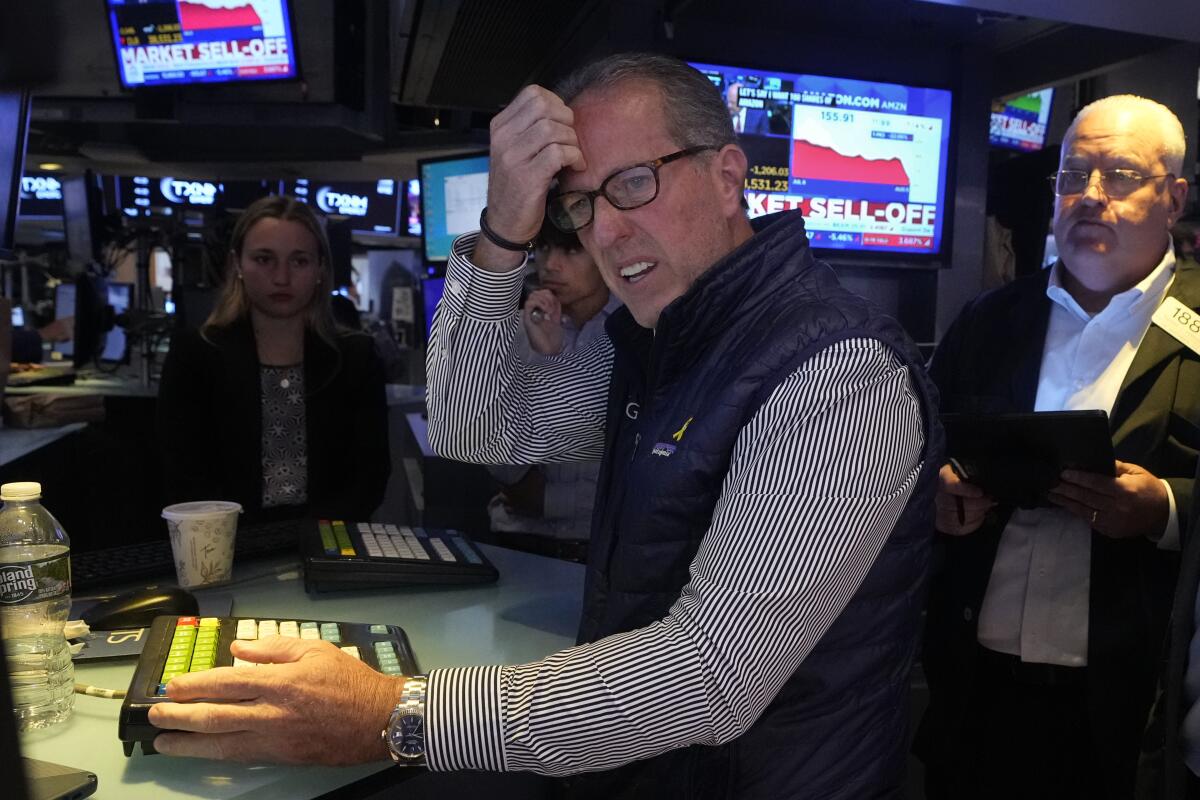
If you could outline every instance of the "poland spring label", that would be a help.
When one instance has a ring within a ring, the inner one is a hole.
[[[70,594],[70,568],[69,555],[63,554],[51,558],[28,562],[0,565],[0,604],[11,605],[31,604],[55,599]]]

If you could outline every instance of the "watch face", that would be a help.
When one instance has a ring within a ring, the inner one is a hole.
[[[409,714],[400,717],[390,731],[390,738],[393,751],[404,757],[416,758],[424,755],[425,751],[423,717],[419,715]]]

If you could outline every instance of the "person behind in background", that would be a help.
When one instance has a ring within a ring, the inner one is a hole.
[[[604,324],[621,302],[609,292],[594,261],[582,247],[576,234],[561,231],[546,221],[537,240],[535,267],[539,286],[529,294],[522,312],[522,321],[515,347],[525,363],[543,363],[548,358],[584,348],[605,335]],[[585,560],[599,465],[598,461],[571,461],[530,465],[490,465],[489,471],[502,485],[502,491],[488,504],[492,530],[509,534],[501,541],[540,553],[580,561]]]
[[[252,203],[238,219],[231,237],[227,274],[214,310],[200,329],[176,332],[163,368],[159,392],[157,425],[169,502],[210,499],[240,502],[250,519],[320,515],[348,520],[367,520],[381,502],[390,469],[383,373],[369,336],[336,328],[330,306],[331,273],[329,248],[319,221],[310,207],[287,196],[270,196]]]
[[[1182,176],[1185,139],[1181,123],[1167,107],[1141,97],[1112,96],[1083,107],[1065,134],[1055,184],[1053,232],[1060,260],[1037,275],[1023,277],[968,304],[939,343],[930,367],[945,412],[988,413],[1101,409],[1108,413],[1115,457],[1114,476],[1067,470],[1048,495],[1049,506],[1030,509],[1001,506],[943,465],[936,503],[940,567],[931,580],[923,661],[931,698],[915,748],[926,764],[928,798],[1054,797],[1131,798],[1141,739],[1152,698],[1179,557],[1180,532],[1190,523],[1197,452],[1200,447],[1200,359],[1193,344],[1175,337],[1180,320],[1194,320],[1200,303],[1200,273],[1177,266],[1168,229],[1182,214],[1189,186]]]

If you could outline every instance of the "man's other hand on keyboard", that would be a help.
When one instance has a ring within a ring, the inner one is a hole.
[[[156,727],[171,731],[157,735],[153,746],[163,754],[254,762],[342,765],[386,759],[389,755],[380,735],[401,696],[403,679],[383,675],[328,642],[271,636],[257,641],[235,641],[230,650],[236,658],[255,663],[251,666],[226,667],[178,676],[166,686],[171,703],[159,703],[150,709],[149,720]]]

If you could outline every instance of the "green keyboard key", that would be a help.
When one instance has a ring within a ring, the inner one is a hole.
[[[333,556],[338,554],[339,549],[335,540],[332,527],[328,521],[320,520],[318,525],[322,546],[326,555]]]
[[[356,552],[349,537],[348,531],[343,521],[333,521],[333,532],[338,546],[340,550],[340,555],[345,556],[355,556]]]

